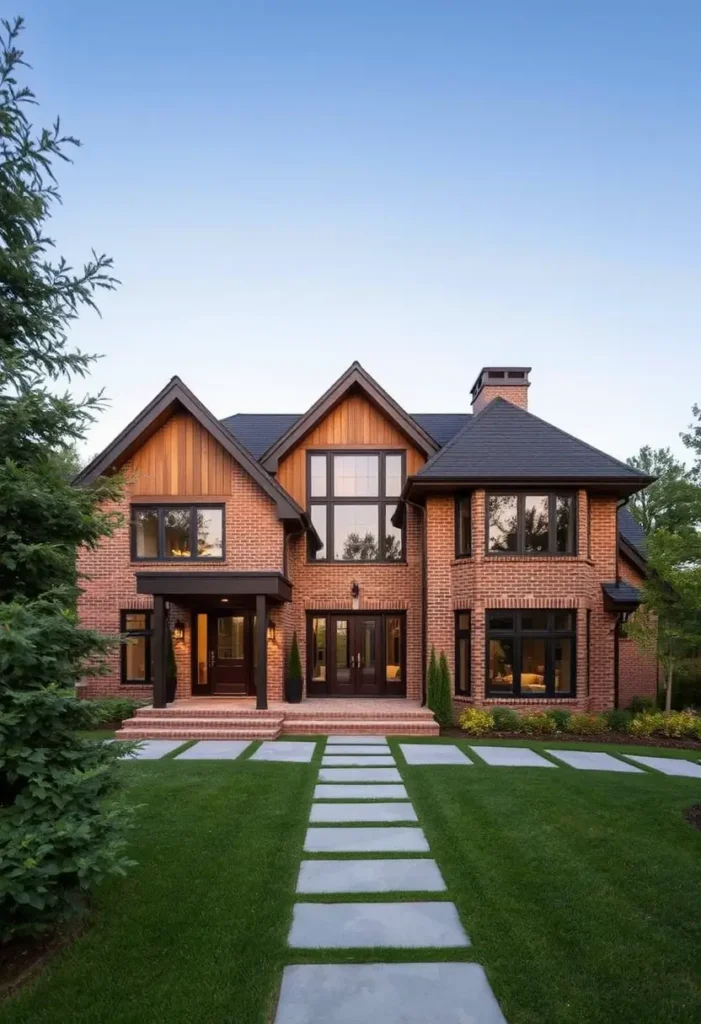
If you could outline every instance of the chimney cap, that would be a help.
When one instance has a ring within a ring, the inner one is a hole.
[[[474,401],[484,386],[488,384],[493,384],[500,387],[511,386],[530,387],[529,374],[532,368],[520,366],[490,366],[482,368],[471,389],[472,400]]]

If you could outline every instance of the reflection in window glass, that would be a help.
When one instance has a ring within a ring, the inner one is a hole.
[[[126,663],[126,677],[128,681],[146,681],[147,677],[146,666],[146,637],[143,636],[139,637],[130,637],[126,642],[126,649],[125,653]]]
[[[573,613],[568,611],[554,611],[554,630],[571,630],[574,628]]]
[[[524,501],[524,515],[525,547],[526,551],[539,552],[547,552],[549,547],[549,499],[547,495],[540,495],[532,496],[526,495]]]
[[[322,543],[322,547],[315,553],[313,553],[313,558],[320,559],[326,559],[327,543],[327,509],[326,505],[312,505],[310,511],[311,521]]]
[[[327,619],[323,617],[312,619],[312,679],[316,682],[326,682],[327,649]]]
[[[217,620],[217,658],[224,660],[244,660],[244,643],[245,621],[244,616],[219,616]]]
[[[573,553],[574,549],[573,508],[573,497],[571,496],[557,496],[556,501],[556,550],[561,553]]]
[[[471,496],[462,497],[458,502],[458,519],[457,528],[458,532],[457,541],[457,555],[469,555],[471,552]]]
[[[134,520],[135,526],[135,546],[136,556],[140,558],[158,558],[158,513],[156,509],[140,509],[136,511]]]
[[[489,612],[489,628],[493,630],[512,630],[514,627],[514,615],[510,612]]]
[[[335,621],[335,646],[336,682],[340,683],[349,682],[350,678],[348,631],[348,620],[344,619],[339,619]]]
[[[379,495],[379,455],[335,455],[333,459],[334,463],[334,497],[374,497]]]
[[[488,502],[489,518],[489,551],[517,551],[517,495],[491,495]]]
[[[312,455],[310,458],[310,493],[312,497],[325,497],[327,492],[327,459],[326,455]]]
[[[388,497],[399,497],[402,489],[402,455],[385,455],[385,495]]]
[[[572,692],[573,667],[572,660],[573,651],[571,638],[562,638],[555,641],[554,646],[554,657],[555,691],[561,694],[568,694]]]
[[[206,686],[208,682],[208,617],[206,613],[198,613],[197,619],[197,686]]]
[[[334,510],[334,559],[345,561],[363,561],[376,560],[378,556],[378,528],[379,510],[377,505],[335,505]]]
[[[547,630],[548,626],[548,612],[543,610],[529,610],[521,612],[521,628],[528,631],[537,630]]]
[[[386,561],[400,561],[402,558],[402,531],[391,523],[391,518],[396,510],[397,505],[387,505],[385,508],[385,546],[384,557]]]
[[[402,680],[401,663],[402,633],[401,628],[401,621],[399,617],[392,616],[385,619],[386,634],[386,678],[388,682],[396,682]]]
[[[128,683],[144,683],[149,682],[151,677],[150,664],[150,612],[137,612],[123,612],[121,630],[128,635],[122,645],[121,657],[122,663],[122,681]]]
[[[190,538],[190,510],[186,508],[173,508],[167,510],[164,517],[165,539],[165,558],[191,557]]]
[[[470,690],[469,642],[468,637],[458,637],[458,644],[457,674],[456,687],[457,691],[461,693],[469,694]]]
[[[522,694],[542,694],[545,690],[546,653],[546,641],[542,639],[530,638],[523,638],[521,646],[521,666],[520,685]]]
[[[491,639],[489,643],[489,691],[507,694],[513,692],[513,676],[514,646],[511,640]]]
[[[458,615],[458,629],[462,631],[470,629],[470,612],[460,612]]]
[[[223,554],[223,509],[212,509],[198,508],[196,512],[197,524],[197,553],[199,557],[220,558]]]

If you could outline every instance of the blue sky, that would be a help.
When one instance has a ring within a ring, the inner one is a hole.
[[[59,178],[64,201],[52,225],[59,251],[78,263],[92,246],[113,256],[122,287],[102,301],[103,320],[86,313],[72,334],[76,345],[103,354],[89,386],[105,386],[113,402],[91,434],[88,451],[98,451],[176,372],[219,417],[239,411],[303,411],[356,358],[410,411],[469,411],[471,385],[482,365],[532,365],[530,410],[622,459],[645,443],[682,448],[678,438],[701,394],[701,5],[695,0],[581,2],[353,0],[201,3],[27,0],[24,43],[43,122],[56,116],[85,144]]]

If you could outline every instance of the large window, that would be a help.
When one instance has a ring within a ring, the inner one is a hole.
[[[170,561],[223,559],[224,555],[224,511],[222,506],[205,506],[179,505],[175,506],[132,506],[132,557],[136,560],[166,560]]]
[[[470,658],[470,612],[464,611],[458,611],[455,615],[455,637],[456,641],[455,654],[455,694],[466,696],[470,695],[471,691]]]
[[[390,522],[404,483],[404,454],[399,452],[325,453],[309,452],[307,465],[308,499],[311,520],[322,542],[322,547],[316,552],[310,551],[310,558],[317,561],[356,562],[395,562],[403,560],[403,533]]]
[[[572,610],[518,610],[487,611],[487,695],[494,697],[571,697],[575,695],[575,614]]]
[[[121,680],[123,684],[149,684],[151,680],[151,614],[150,610],[142,611],[134,611],[126,610],[121,612],[120,621],[120,632],[124,634],[121,647]]]
[[[526,555],[549,554],[574,554],[576,550],[575,527],[575,496],[571,494],[548,493],[526,494],[491,493],[487,495],[487,530],[486,545],[488,554],[519,554]]]

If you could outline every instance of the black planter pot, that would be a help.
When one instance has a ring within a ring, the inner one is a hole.
[[[293,678],[287,677],[285,683],[285,698],[288,703],[296,704],[301,702],[302,696],[302,678]]]
[[[175,700],[176,684],[176,677],[171,678],[167,679],[166,686],[166,697],[167,703],[171,703]]]

